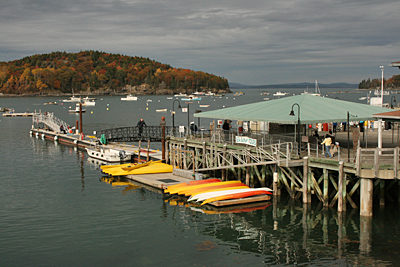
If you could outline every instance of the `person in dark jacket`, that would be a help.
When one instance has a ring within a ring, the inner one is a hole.
[[[191,122],[190,127],[191,133],[194,134],[196,133],[198,129],[196,125],[195,126],[194,122]]]
[[[229,120],[225,120],[223,125],[222,128],[225,135],[225,141],[228,141],[229,139],[229,133],[231,126],[229,122],[227,121]]]
[[[142,117],[138,123],[137,122],[137,127],[139,127],[139,136],[141,136],[143,131],[143,127],[146,126],[147,126],[144,120],[143,119]]]

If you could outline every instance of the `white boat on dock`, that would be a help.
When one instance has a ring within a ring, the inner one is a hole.
[[[106,148],[100,147],[102,148],[85,148],[89,156],[93,158],[108,162],[119,162],[130,161],[132,156],[132,153],[126,151],[121,149],[121,150],[110,148]]]

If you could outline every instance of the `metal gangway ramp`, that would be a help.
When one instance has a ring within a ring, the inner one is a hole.
[[[62,126],[65,131],[66,131],[71,127],[69,124],[54,116],[54,113],[46,112],[44,113],[34,113],[32,119],[33,125],[36,125],[37,128],[39,128],[39,125],[42,124],[46,125],[47,127],[55,132],[59,133],[61,132],[60,127]]]

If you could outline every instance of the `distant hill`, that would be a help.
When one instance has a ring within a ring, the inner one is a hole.
[[[96,51],[82,51],[77,53],[58,52],[29,56],[21,59],[8,62],[0,62],[0,93],[22,95],[30,94],[39,95],[53,95],[69,93],[82,94],[117,94],[130,93],[140,95],[186,93],[191,93],[195,91],[230,93],[228,80],[215,75],[188,69],[177,68],[143,57],[122,55]]]
[[[308,88],[313,88],[315,87],[315,83],[309,83],[305,82],[301,83],[277,84],[267,85],[245,85],[237,83],[233,83],[229,83],[231,89],[247,89],[268,88],[305,88],[310,87]],[[323,84],[318,83],[319,88],[358,88],[358,84],[341,83]]]

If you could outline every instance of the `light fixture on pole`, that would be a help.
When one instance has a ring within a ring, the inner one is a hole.
[[[292,107],[291,111],[289,115],[292,116],[296,115],[294,113],[294,112],[293,108],[296,104],[298,108],[298,120],[297,125],[298,123],[297,128],[297,136],[296,140],[297,138],[298,148],[298,154],[300,157],[300,108],[299,104],[295,103],[292,106]]]
[[[384,70],[384,66],[380,66],[380,68],[382,72],[381,87],[381,102],[383,108],[383,84]]]
[[[174,122],[174,117],[175,113],[174,108],[174,104],[177,100],[178,104],[178,108],[181,108],[180,101],[176,99],[176,100],[173,101],[173,106],[172,117],[172,121],[173,131],[174,129],[174,125],[175,127]]]

